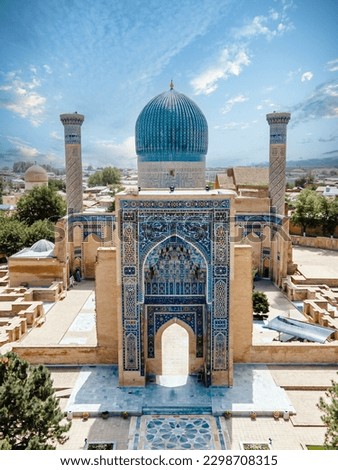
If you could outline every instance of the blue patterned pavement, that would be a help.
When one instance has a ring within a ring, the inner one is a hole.
[[[234,364],[234,386],[229,388],[225,387],[213,387],[207,388],[194,377],[189,377],[185,385],[170,388],[159,385],[154,382],[148,383],[146,387],[119,387],[117,366],[82,366],[81,370],[66,407],[65,411],[71,411],[75,413],[89,412],[94,415],[106,410],[113,414],[118,414],[126,410],[130,415],[148,415],[159,414],[170,415],[174,414],[189,415],[209,415],[220,416],[226,411],[230,411],[234,414],[247,414],[255,410],[257,414],[270,415],[274,410],[295,412],[284,390],[275,383],[267,367],[262,364]]]

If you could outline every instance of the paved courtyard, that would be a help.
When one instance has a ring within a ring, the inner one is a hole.
[[[305,278],[312,279],[338,279],[338,270],[337,266],[338,260],[338,251],[328,250],[299,246],[293,246],[293,261],[298,265],[298,269]]]
[[[59,449],[82,449],[86,438],[92,442],[102,441],[115,443],[117,449],[132,449],[168,448],[176,441],[177,448],[206,449],[239,449],[241,442],[255,441],[265,442],[272,438],[272,448],[279,450],[301,450],[307,445],[323,444],[325,431],[317,403],[333,379],[337,381],[337,367],[324,365],[306,366],[298,365],[241,365],[235,365],[235,386],[229,389],[217,388],[206,389],[191,378],[185,386],[170,388],[150,384],[142,389],[121,389],[114,382],[115,372],[108,366],[91,367],[88,380],[89,367],[51,367],[52,376],[63,411],[73,410],[74,414],[68,440]],[[282,405],[290,414],[281,413],[277,420],[272,413]],[[230,419],[216,414],[226,410],[233,411]],[[109,419],[102,419],[100,412],[107,409],[111,411]],[[81,411],[90,411],[90,419],[83,420]],[[120,412],[128,409],[132,412],[125,420]],[[256,420],[250,419],[250,411],[257,411]],[[181,439],[187,429],[191,431],[185,440]],[[177,408],[170,415],[169,406]],[[210,405],[216,417],[207,410]],[[189,415],[184,413],[189,405]],[[189,447],[180,447],[184,443]]]

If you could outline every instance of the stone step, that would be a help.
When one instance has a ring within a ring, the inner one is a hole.
[[[212,415],[212,406],[198,406],[194,407],[190,406],[159,406],[157,407],[142,407],[142,415]]]

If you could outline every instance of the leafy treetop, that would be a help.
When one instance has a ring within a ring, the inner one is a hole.
[[[15,450],[46,450],[55,449],[57,442],[62,443],[66,438],[65,433],[69,430],[71,423],[64,422],[64,414],[60,408],[58,399],[54,395],[53,385],[49,370],[44,365],[33,366],[13,353],[8,353],[0,357],[0,450],[8,449]]]
[[[32,224],[38,220],[46,220],[55,221],[66,214],[66,204],[62,197],[52,188],[45,186],[35,187],[26,195],[20,198],[17,204],[17,216],[19,220],[27,223],[28,224]]]
[[[121,177],[120,170],[115,167],[108,166],[101,170],[97,171],[92,175],[88,178],[88,184],[90,187],[95,186],[102,186],[119,185]]]
[[[331,387],[325,392],[326,398],[321,397],[318,405],[317,405],[320,410],[324,412],[324,414],[321,418],[323,422],[327,427],[325,435],[325,439],[324,443],[326,448],[332,450],[338,450],[338,382],[331,380]]]

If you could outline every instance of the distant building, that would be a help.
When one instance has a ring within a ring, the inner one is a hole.
[[[232,168],[229,168],[224,172],[217,173],[215,178],[214,189],[228,189],[235,190],[239,196],[258,197],[268,197],[269,179],[269,168],[251,167],[236,167]]]
[[[42,167],[36,164],[34,164],[26,170],[24,177],[25,185],[25,191],[29,191],[33,189],[34,187],[47,186],[48,184],[48,175],[46,170]]]
[[[338,187],[332,186],[319,186],[316,190],[316,192],[326,197],[330,197],[333,198],[338,197]]]

